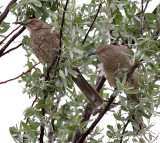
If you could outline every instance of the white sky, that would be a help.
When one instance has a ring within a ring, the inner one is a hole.
[[[17,124],[19,125],[20,121],[24,118],[23,113],[23,112],[26,108],[31,106],[33,100],[28,99],[28,95],[23,94],[22,91],[21,84],[18,83],[18,79],[13,81],[5,84],[0,85],[1,100],[0,109],[1,116],[0,121],[0,128],[1,126],[0,133],[0,142],[3,143],[14,143],[14,142],[9,132],[9,127],[14,126]],[[1,67],[0,72],[0,82],[17,76],[23,72],[27,70],[23,67],[26,62],[25,53],[23,49],[22,48],[18,48],[17,50],[1,58],[0,59],[0,63]],[[147,11],[152,11],[159,2],[159,0],[152,0],[149,4]],[[157,123],[153,130],[157,135],[160,131],[160,123],[159,119],[154,119],[151,121]],[[11,0],[0,0],[0,6],[4,6],[3,10],[6,6],[10,1]],[[103,118],[101,122],[102,124],[106,126],[111,122],[113,117],[111,117],[109,122],[107,119]],[[19,44],[16,42],[21,41],[22,37],[21,39],[20,37],[15,40],[15,44],[11,44],[10,48],[14,47],[15,46]],[[7,18],[7,20],[11,22],[11,23],[15,22],[15,18],[10,14],[9,18]],[[89,2],[89,0],[77,0],[78,3]],[[159,143],[160,141],[160,136],[157,141],[153,142],[155,143]],[[16,28],[14,27],[18,27],[14,25],[11,25],[11,27]],[[2,40],[1,36],[0,38],[0,42]],[[106,121],[106,119],[107,120],[107,124]]]

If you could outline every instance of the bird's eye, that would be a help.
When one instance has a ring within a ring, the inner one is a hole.
[[[103,48],[99,51],[102,53],[106,51],[106,48]]]
[[[37,21],[34,20],[32,20],[31,23],[33,24]]]

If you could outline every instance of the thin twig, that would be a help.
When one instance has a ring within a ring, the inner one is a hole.
[[[147,0],[145,7],[143,11],[145,13],[146,10],[150,1],[151,0]]]
[[[12,31],[10,32],[12,33],[9,33],[1,42],[0,40],[0,45],[13,33],[14,32],[22,26],[19,26]]]
[[[124,44],[126,46],[131,50],[131,46],[130,48],[129,46],[125,41],[121,33],[120,32],[119,30],[118,33]],[[113,19],[113,24],[117,25],[116,24],[116,22],[114,18]],[[111,9],[110,9],[112,17],[113,17],[113,13]],[[116,5],[117,10],[119,10],[119,9]]]
[[[154,36],[155,37],[154,40],[157,40],[158,38],[158,36],[160,32],[160,26]]]
[[[148,24],[144,14],[147,8],[148,4],[150,1],[150,0],[147,1],[144,9],[143,5],[143,0],[141,1],[142,13],[140,21],[140,31],[143,36],[143,19],[147,28],[151,33],[152,34],[152,32],[150,30],[150,28]]]
[[[32,69],[33,69],[40,63],[38,63],[36,64],[29,69],[25,72],[24,72],[18,76],[14,78],[1,82],[0,83],[1,84],[3,84],[17,79],[20,77],[21,77],[26,74],[32,71]]]
[[[156,141],[160,134],[160,131],[157,136],[155,138],[151,143],[154,143]]]
[[[58,13],[58,18],[59,16],[59,9],[58,4],[58,0],[56,0],[56,6]]]
[[[33,107],[38,98],[38,97],[37,95],[32,103],[31,107]],[[24,131],[23,136],[23,143],[24,143],[27,138],[25,136],[26,133]],[[28,117],[26,121],[26,124],[28,124],[30,118]]]
[[[49,120],[53,118],[53,116],[57,111],[60,100],[57,100],[56,104],[54,108],[50,117],[49,116]]]
[[[65,15],[68,3],[69,3],[69,0],[67,0],[64,8],[62,19],[60,30],[60,39],[59,48],[60,46],[59,53],[57,59],[57,60],[54,71],[53,74],[54,72],[53,76],[53,80],[56,76],[56,74],[57,68],[59,64],[61,52],[62,41],[63,33],[63,28],[65,19]]]
[[[130,46],[129,48],[129,46],[125,41],[123,37],[119,31],[118,32],[118,33],[124,44],[126,46],[131,50],[132,50]]]
[[[10,49],[3,53],[2,54],[0,57],[5,56],[3,55],[7,54],[12,51],[17,49],[18,48],[23,44],[21,43],[19,44],[15,47]]]
[[[141,0],[141,10],[142,12],[140,20],[140,32],[142,36],[143,34],[143,17],[144,19],[143,10],[143,0]]]
[[[22,27],[17,33],[13,35],[10,39],[0,50],[0,56],[3,54],[6,49],[15,39],[16,38],[25,30],[25,27]]]
[[[17,0],[11,0],[10,3],[9,3],[4,11],[0,16],[0,24],[1,24],[3,20],[4,20],[7,15],[8,15],[10,6],[14,4]]]
[[[98,8],[97,12],[91,25],[85,36],[84,41],[83,39],[82,46],[84,44],[90,31],[92,28],[95,22],[99,12],[102,6],[102,1],[101,1]]]
[[[122,143],[123,137],[123,136],[125,133],[125,131],[127,127],[130,122],[130,120],[128,120],[124,126],[121,137],[120,143]]]
[[[37,94],[36,96],[32,103],[31,107],[33,107],[38,98]],[[26,124],[28,124],[29,118],[29,116],[26,121]],[[24,134],[25,134],[25,133],[24,132]]]

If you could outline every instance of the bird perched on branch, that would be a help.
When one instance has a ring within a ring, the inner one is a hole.
[[[128,70],[128,72],[132,65],[130,63],[131,57],[122,53],[121,51],[123,50],[127,51],[132,52],[128,47],[124,46],[118,46],[107,44],[105,44],[98,47],[95,52],[91,52],[88,56],[95,55],[97,55],[98,58],[101,63],[99,66],[101,73],[105,76],[108,81],[108,82],[112,87],[116,87],[116,72],[118,69],[126,69]],[[129,81],[127,84],[128,87],[134,87],[134,89],[138,89],[139,87],[136,73],[133,73],[129,80]],[[128,94],[127,97],[132,100],[134,101],[138,101],[137,95],[135,94]],[[121,72],[125,72],[122,70],[121,70]]]
[[[36,18],[32,19],[31,19],[25,22],[15,22],[15,24],[19,24],[25,26],[28,30],[30,33],[30,44],[33,52],[41,63],[44,64],[48,62],[50,62],[50,63],[54,60],[55,60],[57,53],[58,55],[60,39],[59,33],[58,35],[56,31],[51,32],[51,27],[49,26],[44,22],[38,19],[34,19]]]
[[[30,33],[30,44],[33,52],[41,63],[44,64],[48,62],[51,63],[55,61],[60,48],[60,38],[59,34],[56,33],[56,31],[51,32],[51,27],[49,26],[44,22],[38,19],[34,19],[36,18],[32,19],[31,19],[25,22],[15,22],[15,24],[19,24],[25,26],[28,30]],[[73,80],[77,85],[80,89],[85,95],[93,107],[97,108],[98,107],[103,104],[103,100],[95,89],[87,82],[78,69],[76,69],[77,74],[77,78],[73,77],[72,78]]]

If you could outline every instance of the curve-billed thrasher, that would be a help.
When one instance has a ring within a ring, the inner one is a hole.
[[[28,30],[30,33],[30,44],[33,52],[41,63],[44,64],[48,62],[50,62],[51,63],[54,59],[55,61],[56,54],[58,54],[59,49],[59,45],[60,39],[59,34],[56,33],[56,31],[51,32],[51,27],[49,26],[44,22],[38,19],[31,19],[25,22],[15,22],[15,24],[19,24],[25,26]]]
[[[112,87],[116,87],[116,74],[115,72],[119,69],[124,69],[124,68],[129,70],[130,69],[132,65],[130,63],[131,58],[129,56],[122,53],[120,52],[123,50],[129,51],[132,52],[128,47],[124,46],[118,46],[107,44],[106,44],[99,46],[96,50],[96,51],[89,54],[87,55],[89,56],[93,55],[97,55],[98,58],[101,63],[99,66],[100,70],[104,76],[105,76],[108,81],[108,82]],[[129,82],[125,85],[129,87],[133,87],[136,89],[140,88],[139,87],[137,77],[135,72],[134,72],[131,77],[129,81]],[[133,94],[130,94],[126,96],[128,97],[128,98],[135,101],[138,101],[137,95]]]
[[[55,60],[56,56],[58,53],[60,45],[59,46],[60,40],[59,34],[56,33],[56,31],[51,32],[51,28],[44,22],[38,19],[31,19],[25,22],[15,22],[15,24],[19,24],[24,26],[29,30],[30,34],[30,44],[33,52],[41,63],[44,64],[48,62],[51,63]],[[88,99],[92,106],[96,108],[102,104],[103,104],[103,100],[97,92],[84,78],[78,70],[77,73],[78,73],[77,78],[73,77],[72,78],[73,80]]]

